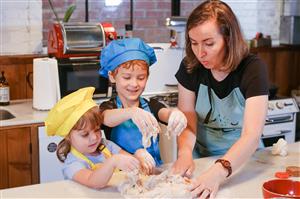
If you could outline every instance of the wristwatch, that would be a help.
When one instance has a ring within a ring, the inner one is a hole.
[[[229,177],[232,173],[232,169],[231,164],[228,160],[222,159],[218,159],[214,162],[216,163],[220,163],[223,167],[224,168],[228,171],[228,175],[225,177]]]

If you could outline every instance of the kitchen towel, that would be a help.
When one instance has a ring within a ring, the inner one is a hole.
[[[40,110],[48,110],[52,108],[60,98],[60,94],[58,74],[58,67],[57,60],[54,58],[37,58],[33,60],[33,108]]]

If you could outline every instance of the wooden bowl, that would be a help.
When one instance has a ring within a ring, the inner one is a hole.
[[[275,180],[271,180],[264,183],[262,189],[264,198],[298,198],[300,199],[300,181],[296,181],[285,179],[273,179]]]

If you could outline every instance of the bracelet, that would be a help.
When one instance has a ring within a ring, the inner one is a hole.
[[[224,168],[228,171],[228,175],[225,177],[229,177],[232,173],[232,169],[231,164],[228,160],[222,159],[218,159],[214,162],[216,163],[220,163],[223,167]]]

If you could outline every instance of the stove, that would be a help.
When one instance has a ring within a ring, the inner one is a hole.
[[[275,143],[281,138],[285,139],[289,143],[295,142],[296,130],[296,113],[299,112],[299,109],[296,102],[293,98],[286,98],[284,99],[279,99],[269,100],[268,107],[268,111],[266,121],[263,132],[262,137],[265,146],[271,146]]]
[[[173,92],[175,93],[171,93],[156,95],[155,96],[148,98],[151,99],[155,99],[169,107],[175,107],[177,106],[178,98],[178,92]]]

